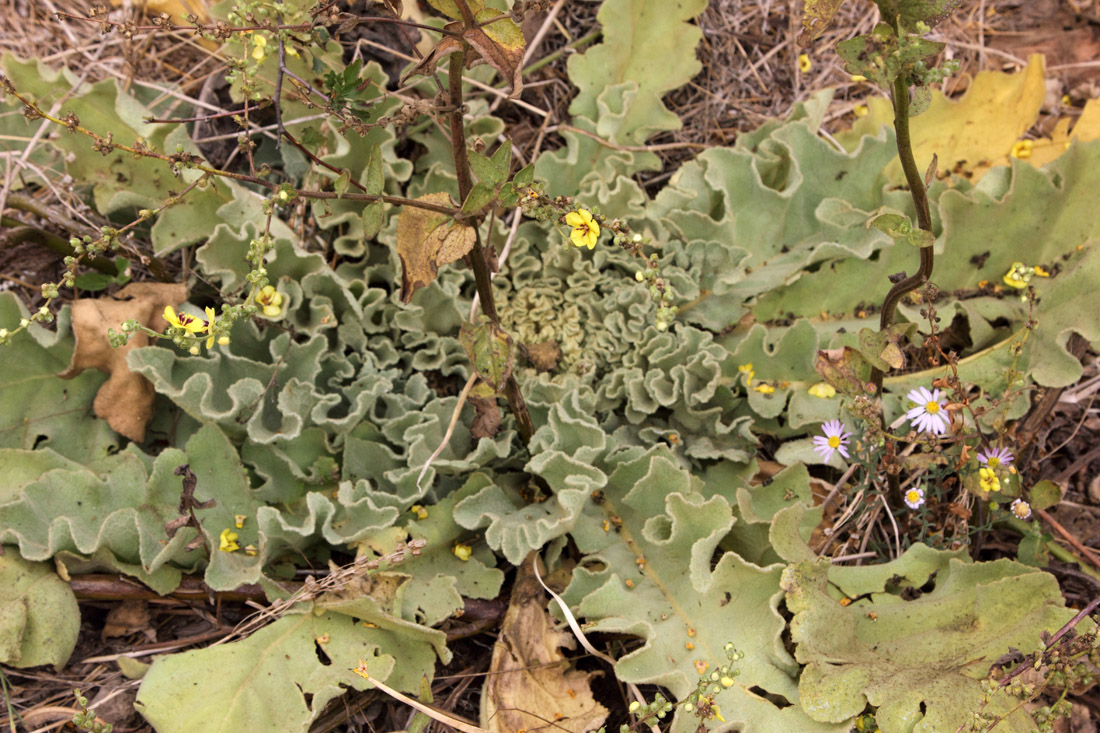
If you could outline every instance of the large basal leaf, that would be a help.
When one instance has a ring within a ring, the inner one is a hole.
[[[3,395],[0,405],[0,448],[24,449],[51,448],[77,462],[85,463],[104,458],[118,445],[119,439],[104,420],[97,419],[92,412],[95,395],[106,376],[91,370],[69,381],[57,376],[68,367],[74,344],[70,329],[69,309],[62,309],[57,320],[55,333],[35,324],[14,337],[8,346],[0,348],[0,391]],[[0,324],[10,330],[29,314],[12,292],[0,293]]]
[[[59,668],[64,665],[75,647],[80,626],[80,612],[75,596],[67,583],[60,579],[51,564],[28,562],[19,556],[14,546],[0,547],[0,663],[22,668],[51,664]]]
[[[1074,615],[1064,604],[1054,576],[1008,560],[971,564],[964,551],[945,552],[914,544],[900,559],[882,565],[844,568],[814,556],[795,533],[804,508],[795,506],[778,513],[771,534],[777,550],[791,562],[782,575],[788,609],[795,614],[790,626],[797,660],[805,666],[799,682],[800,704],[814,720],[839,723],[861,713],[868,703],[876,709],[876,719],[882,730],[922,732],[953,730],[969,719],[983,697],[980,683],[995,660],[1015,649],[1026,654],[1042,647],[1041,632],[1057,630]],[[1035,725],[1015,699],[1003,692],[994,694],[985,712],[1007,716],[1005,731],[1034,731]]]
[[[374,675],[386,680],[397,661],[391,655],[382,653],[370,632],[351,617],[332,613],[317,615],[309,612],[280,619],[243,641],[157,658],[143,679],[135,706],[159,733],[226,733],[250,730],[304,732],[329,701],[344,694],[349,689],[363,690],[370,685],[351,671],[363,660]]]

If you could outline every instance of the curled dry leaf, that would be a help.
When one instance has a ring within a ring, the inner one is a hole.
[[[469,394],[468,401],[475,411],[475,418],[471,428],[471,436],[476,439],[484,437],[492,438],[500,431],[502,416],[497,402],[496,393],[487,383],[481,381]]]
[[[402,85],[410,77],[417,74],[431,74],[438,63],[446,56],[466,49],[465,67],[468,69],[486,62],[494,68],[511,88],[510,98],[518,98],[523,90],[522,68],[525,51],[525,41],[521,28],[509,18],[501,18],[486,25],[464,30],[461,22],[448,23],[444,29],[453,34],[462,33],[461,39],[456,35],[445,35],[419,63],[401,79]],[[475,13],[475,19],[479,24],[500,17],[501,11],[489,8],[485,8]]]
[[[474,244],[476,235],[473,227],[457,223],[444,214],[406,205],[399,215],[397,233],[397,250],[403,266],[402,283],[402,302],[409,303],[415,291],[433,282],[440,266],[453,262],[469,253]],[[452,206],[448,193],[437,192],[424,195],[415,200],[443,206]]]
[[[125,357],[131,350],[149,345],[148,337],[141,333],[134,335],[125,347],[113,348],[106,337],[108,329],[120,329],[121,324],[131,318],[154,330],[161,331],[168,325],[161,316],[166,305],[175,305],[186,299],[186,286],[182,284],[134,283],[123,288],[110,297],[75,300],[72,304],[72,326],[76,344],[70,365],[59,377],[70,380],[86,369],[97,368],[110,376],[97,393],[93,406],[96,415],[106,420],[113,430],[137,443],[144,440],[146,427],[154,414],[155,390],[145,377],[130,371]]]
[[[519,568],[509,607],[502,624],[500,635],[492,656],[491,667],[482,696],[480,716],[482,726],[495,733],[513,733],[520,730],[542,730],[551,728],[546,721],[553,721],[553,730],[577,733],[598,729],[606,719],[608,710],[593,699],[589,683],[591,674],[567,668],[568,664],[559,648],[573,641],[572,634],[555,631],[546,609],[547,598],[532,570],[530,556]]]

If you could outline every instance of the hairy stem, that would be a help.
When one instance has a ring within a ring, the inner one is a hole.
[[[925,183],[914,159],[909,126],[909,98],[908,77],[902,73],[894,82],[892,97],[897,146],[899,157],[916,210],[917,222],[920,229],[931,232],[931,219]],[[880,315],[880,330],[884,331],[894,323],[897,305],[904,295],[920,287],[930,278],[934,262],[933,247],[920,247],[920,265],[916,273],[897,282],[886,295]],[[903,504],[898,474],[888,470],[889,502],[897,509]],[[876,394],[880,396],[884,373],[873,367],[871,378]],[[888,437],[887,441],[892,445],[893,439]]]
[[[33,242],[63,256],[72,256],[76,253],[68,241],[47,231],[26,225],[16,219],[4,216],[0,221],[0,227],[3,231],[0,235],[0,250],[8,248],[27,241]],[[84,259],[84,264],[102,273],[113,276],[117,274],[117,270],[113,262],[104,258],[97,257]]]
[[[473,182],[467,154],[466,139],[463,125],[462,70],[465,58],[465,52],[450,54],[449,67],[449,104],[448,121],[460,197],[464,202],[473,187]],[[476,285],[483,311],[495,324],[499,322],[491,285],[491,276],[479,233],[475,225],[475,244],[466,259],[474,272]],[[514,376],[510,375],[504,385],[503,392],[517,421],[517,426],[525,444],[529,443],[534,431],[529,411]],[[459,8],[470,12],[464,1],[459,0]]]

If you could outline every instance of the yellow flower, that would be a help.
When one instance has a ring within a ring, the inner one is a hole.
[[[171,306],[166,306],[164,310],[163,317],[168,323],[177,328],[185,330],[188,334],[196,334],[204,332],[207,328],[206,324],[203,320],[184,312],[177,313]]]
[[[1030,157],[1034,142],[1031,140],[1024,139],[1015,143],[1010,153],[1012,157],[1020,159],[1025,159]]]
[[[809,388],[808,393],[812,396],[823,399],[828,399],[836,396],[836,389],[831,385],[825,382],[819,382]]]
[[[753,380],[754,376],[753,363],[748,363],[737,366],[738,372],[745,375],[745,384],[750,384]]]
[[[775,391],[775,387],[765,383],[761,383],[751,388],[756,392],[767,395],[773,394]]]
[[[855,75],[851,75],[850,80],[855,83],[859,83],[867,81],[867,77],[857,74]]]
[[[593,250],[600,235],[600,226],[593,218],[591,213],[587,210],[582,208],[565,215],[565,223],[573,228],[569,238],[578,247],[586,247]]]
[[[1045,278],[1050,277],[1050,273],[1043,268],[1039,265],[1035,265],[1033,269],[1036,276],[1043,277]]]
[[[979,481],[981,489],[988,492],[996,492],[1000,491],[1001,487],[999,479],[993,469],[985,467],[979,469]]]
[[[472,549],[469,545],[461,544],[457,544],[452,548],[452,553],[459,559],[464,562],[468,561],[472,554]]]
[[[798,64],[799,70],[803,73],[809,72],[813,66],[812,62],[808,54],[804,53],[798,57]]]
[[[239,514],[234,516],[234,523],[236,528],[239,529],[243,528],[244,523],[248,516]]]
[[[418,504],[411,507],[410,511],[416,514],[418,519],[423,520],[427,519],[428,515],[427,509],[421,505]]]
[[[256,33],[253,39],[255,47],[250,56],[257,61],[261,61],[265,58],[266,54],[265,48],[267,44],[267,40],[265,36]]]
[[[272,286],[268,285],[261,289],[256,298],[256,302],[261,305],[264,315],[268,317],[276,317],[281,313],[283,300],[283,295]]]
[[[853,110],[854,115],[858,118],[866,117],[869,113],[869,109],[867,105],[861,104],[854,107]]]
[[[1029,269],[1022,262],[1014,262],[1011,267],[1008,273],[1005,274],[1002,279],[1005,284],[1016,289],[1022,289],[1026,287],[1030,278],[1030,274]]]
[[[366,661],[360,659],[358,666],[354,669],[354,673],[368,680],[370,679]]]
[[[205,345],[207,349],[211,349],[216,337],[214,333],[214,326],[216,318],[214,309],[211,307],[205,307],[206,321],[206,329],[209,335]]]
[[[238,534],[227,528],[221,532],[219,540],[219,550],[230,553],[237,551],[241,548],[237,542]]]

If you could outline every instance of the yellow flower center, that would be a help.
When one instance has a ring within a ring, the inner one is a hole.
[[[840,437],[835,435],[829,437],[828,442],[829,447],[835,449],[839,447],[841,443]]]
[[[911,504],[919,502],[921,498],[921,496],[918,490],[912,490],[912,489],[907,492],[906,497],[906,501]]]
[[[939,409],[940,409],[938,403],[933,401],[934,402],[928,402],[925,406],[926,412],[930,414],[938,413]]]
[[[987,462],[990,467],[997,467],[1000,463],[999,459],[995,456],[991,456],[987,458]]]

